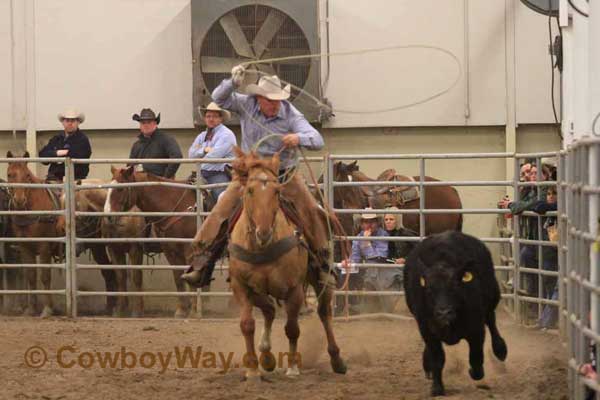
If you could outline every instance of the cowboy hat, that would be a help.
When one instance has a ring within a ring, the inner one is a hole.
[[[62,112],[57,115],[58,119],[61,123],[64,119],[77,119],[81,123],[85,122],[85,117],[84,113],[80,112],[74,108],[70,108]]]
[[[378,219],[378,215],[373,213],[364,213],[360,215],[362,220]],[[373,209],[368,207],[364,210],[367,211],[372,211]]]
[[[159,112],[157,116],[152,109],[148,108],[143,108],[139,114],[134,114],[132,117],[133,120],[139,122],[153,120],[158,124],[160,123],[160,114]]]
[[[271,76],[263,76],[259,79],[258,84],[249,84],[246,88],[246,93],[250,95],[259,95],[267,98],[271,100],[285,100],[290,97],[291,89],[291,85],[289,84],[282,88],[280,79],[275,75]]]
[[[557,158],[555,157],[545,157],[541,159],[541,163],[544,165],[546,165],[555,168],[557,167]]]
[[[203,117],[205,112],[210,111],[218,111],[223,119],[223,122],[225,122],[231,118],[231,113],[228,111],[218,106],[215,102],[211,102],[205,107],[199,106],[198,109],[199,112]]]

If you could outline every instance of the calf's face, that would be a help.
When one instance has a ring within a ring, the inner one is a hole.
[[[467,295],[469,290],[468,286],[473,284],[473,274],[464,268],[459,268],[440,262],[423,269],[420,278],[420,285],[425,291],[425,297],[428,309],[431,310],[433,318],[437,325],[443,327],[448,326],[454,322],[461,309],[467,300]]]

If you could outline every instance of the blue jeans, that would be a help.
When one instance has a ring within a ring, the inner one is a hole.
[[[231,181],[228,174],[223,171],[217,171],[201,170],[201,174],[208,184],[226,183]],[[225,191],[227,187],[225,186],[223,187],[215,188],[211,189],[211,192],[214,197],[216,201],[221,193]]]

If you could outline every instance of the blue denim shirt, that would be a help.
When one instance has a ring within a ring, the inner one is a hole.
[[[224,125],[220,124],[214,128],[214,133],[212,137],[209,141],[205,141],[207,131],[204,131],[197,136],[188,152],[188,158],[203,158],[207,159],[212,158],[234,158],[233,148],[236,144],[236,139],[234,133]],[[203,163],[201,166],[201,170],[212,171],[223,171],[225,167],[226,163]],[[212,151],[205,153],[206,146],[212,148]]]
[[[212,99],[222,108],[235,112],[239,115],[242,131],[242,151],[249,152],[260,139],[273,133],[285,134],[294,133],[299,135],[299,145],[312,150],[319,150],[325,145],[321,135],[289,101],[283,100],[276,116],[268,118],[261,112],[256,97],[237,93],[231,79],[226,79],[212,92]],[[263,156],[270,156],[281,149],[282,145],[280,138],[274,138],[268,140],[257,149],[258,153]],[[280,154],[282,168],[293,166],[289,151],[285,151]]]

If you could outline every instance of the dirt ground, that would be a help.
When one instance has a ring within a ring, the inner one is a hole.
[[[0,399],[65,399],[253,399],[258,400],[279,399],[415,399],[428,398],[430,385],[421,369],[421,354],[423,346],[413,320],[367,319],[335,322],[335,331],[348,367],[347,375],[337,375],[330,371],[325,342],[320,323],[315,316],[308,316],[301,321],[300,351],[302,358],[301,376],[294,378],[287,378],[281,365],[262,382],[244,382],[242,368],[232,368],[240,362],[243,351],[243,341],[237,320],[224,321],[148,319],[143,320],[83,319],[76,320],[60,318],[45,320],[29,318],[0,317]],[[500,331],[507,341],[509,354],[505,365],[492,359],[489,340],[486,344],[486,376],[483,381],[475,382],[468,377],[467,347],[465,342],[447,349],[447,360],[444,374],[448,399],[566,399],[567,387],[566,353],[556,334],[519,327],[506,315],[499,317]],[[275,321],[273,336],[273,353],[279,358],[279,352],[287,351],[282,319]],[[195,369],[190,358],[183,359],[187,345],[195,352],[197,346],[202,346],[202,354],[197,353],[199,363]],[[96,354],[112,353],[115,363],[101,366]],[[225,373],[217,351],[227,359],[232,351],[231,368]],[[43,366],[36,368],[44,359],[39,348],[45,351],[48,359]],[[34,345],[39,349],[26,351]],[[136,366],[130,368],[135,358]],[[263,323],[257,320],[257,328]]]

